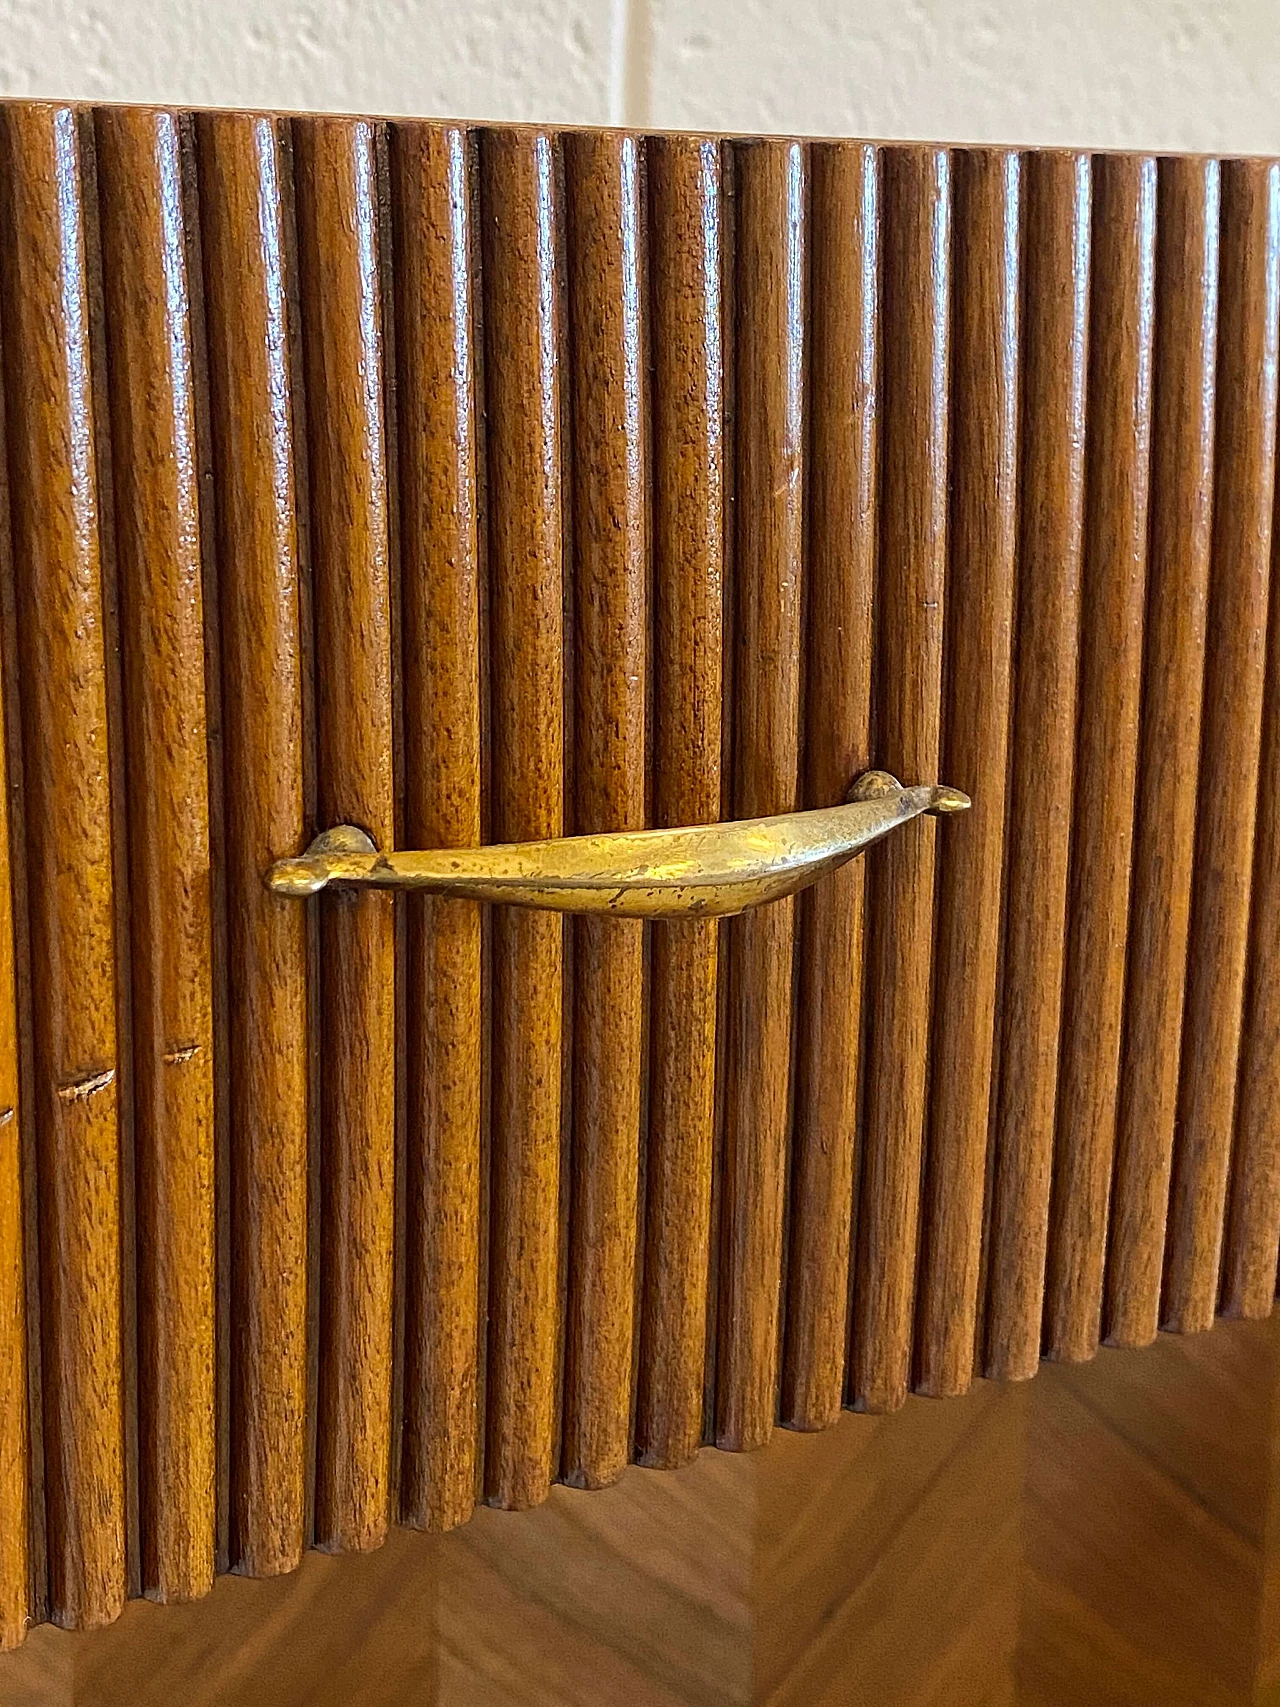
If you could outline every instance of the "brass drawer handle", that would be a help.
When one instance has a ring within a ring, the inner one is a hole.
[[[277,861],[266,877],[270,889],[284,896],[307,897],[330,885],[426,890],[472,900],[567,912],[604,912],[623,917],[705,917],[731,915],[801,890],[913,817],[965,810],[971,802],[961,791],[940,785],[904,787],[886,772],[870,771],[857,778],[844,805],[765,818],[678,828],[604,833],[540,841],[424,851],[379,852],[365,832],[348,824],[322,833],[302,856]]]

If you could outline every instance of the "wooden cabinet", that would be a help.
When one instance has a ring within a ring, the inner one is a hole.
[[[1269,621],[1280,311],[1280,166],[1272,162],[537,130],[16,103],[0,110],[0,299],[6,483],[0,557],[5,782],[0,921],[0,1636],[14,1647],[30,1622],[103,1627],[134,1597],[198,1599],[220,1573],[287,1574],[308,1550],[376,1550],[393,1527],[450,1530],[481,1504],[521,1509],[615,1482],[630,1461],[674,1470],[708,1443],[739,1453],[789,1429],[878,1442],[908,1483],[966,1415],[1025,1441],[1027,1400],[992,1383],[1273,1308],[1280,1234],[1280,830],[1280,613]],[[831,808],[871,768],[967,791],[969,813],[916,821],[805,892],[724,920],[583,918],[420,893],[275,894],[266,873],[342,822],[387,848],[461,848]],[[779,1465],[809,1463],[841,1500],[840,1451],[776,1444],[749,1470],[689,1470],[682,1487],[747,1477],[780,1536],[814,1491]],[[894,1413],[914,1391],[956,1406],[929,1425],[838,1421],[843,1410]],[[1019,1511],[1052,1423],[999,1482]],[[855,1544],[818,1501],[814,1533]]]

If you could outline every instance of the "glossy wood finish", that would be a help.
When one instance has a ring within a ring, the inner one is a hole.
[[[541,1510],[517,1515],[486,1511],[450,1537],[392,1534],[385,1549],[364,1558],[308,1557],[295,1576],[263,1583],[225,1577],[208,1599],[183,1609],[134,1604],[112,1628],[73,1640],[48,1628],[0,1662],[5,1707],[153,1707],[177,1698],[200,1707],[353,1702],[359,1707],[586,1707],[632,1701],[651,1707],[774,1707],[943,1702],[960,1707],[1148,1707],[1149,1703],[1251,1707],[1273,1696],[1279,1650],[1273,1616],[1280,1340],[1276,1323],[1222,1325],[1207,1337],[1165,1338],[1150,1355],[1109,1352],[1091,1366],[1051,1368],[1029,1388],[984,1384],[954,1403],[914,1400],[891,1418],[848,1417],[820,1436],[781,1433],[757,1455],[704,1453],[674,1476],[634,1470],[599,1495],[558,1487]]]
[[[968,1385],[1154,1336],[1167,1266],[1166,1323],[1271,1312],[1280,1227],[1274,919],[1279,620],[1270,609],[1280,167],[1133,157],[145,112],[18,105],[0,113],[0,293],[8,499],[0,580],[12,868],[0,902],[0,1107],[0,1278],[0,1640],[18,1642],[27,1617],[101,1622],[130,1594],[203,1594],[213,1571],[287,1572],[309,1547],[376,1548],[390,1523],[456,1528],[477,1504],[538,1505],[558,1478],[596,1488],[633,1461],[675,1467],[709,1438],[734,1449]],[[839,798],[867,765],[968,788],[969,816],[911,827],[804,898],[727,924],[596,925],[427,899],[277,900],[261,874],[337,817],[365,823],[386,846],[473,845],[607,825],[682,824]],[[813,1627],[767,1687],[838,1698],[840,1637]],[[497,1515],[461,1573],[519,1603]],[[906,1519],[919,1592],[941,1597],[928,1527]],[[798,1480],[785,1496],[817,1538],[822,1522]],[[959,1632],[945,1665],[976,1666],[976,1639]],[[861,1543],[832,1517],[832,1560]],[[831,1626],[880,1639],[854,1609]]]
[[[1152,392],[1156,167],[1154,160],[1113,156],[1094,163],[1089,342],[1087,490],[1080,592],[1079,703],[1059,1079],[1044,1319],[1045,1350],[1055,1358],[1076,1362],[1094,1356],[1100,1339],[1108,1202],[1113,1169],[1131,877],[1147,555]]]
[[[396,125],[390,138],[398,306],[397,337],[404,724],[415,736],[405,743],[405,837],[415,846],[472,845],[481,835],[481,565],[478,520],[473,192],[475,163],[465,131]],[[478,908],[433,897],[409,897],[406,1198],[405,1356],[401,1499],[405,1521],[433,1528],[451,1527],[469,1517],[475,1498],[478,1432],[477,1399],[481,1241],[481,922]]]
[[[1219,269],[1220,169],[1216,161],[1164,160],[1158,178],[1155,377],[1144,667],[1123,1046],[1118,1096],[1116,1148],[1104,1319],[1104,1335],[1116,1344],[1147,1344],[1157,1332],[1181,1045],[1194,844],[1212,522]]]
[[[655,139],[648,146],[653,440],[653,691],[654,822],[667,827],[715,821],[720,817],[724,542],[724,399],[722,369],[722,177],[720,145],[713,140]],[[719,925],[717,921],[657,922],[652,934],[644,1283],[637,1385],[636,1446],[641,1462],[672,1468],[690,1458],[702,1439],[708,1284],[711,1261],[711,1190],[715,1078]]]
[[[230,1312],[230,1561],[253,1574],[273,1574],[296,1566],[305,1542],[307,1444],[308,1042],[307,919],[263,890],[264,865],[305,845],[302,630],[295,441],[297,428],[287,300],[286,152],[275,120],[212,114],[197,125],[220,596],[226,817],[227,951],[235,982],[229,1013],[230,1148],[227,1199]]]
[[[998,1111],[993,1132],[993,1183],[983,1365],[986,1375],[1011,1380],[1031,1376],[1039,1363],[1058,1076],[1074,758],[1080,583],[1084,520],[1084,464],[1090,245],[1091,169],[1087,156],[1048,153],[1028,158],[1025,176],[1026,285],[1022,422],[1017,649],[1012,728]]]
[[[1046,1369],[1031,1391],[1023,1504],[1024,1564],[1021,1625],[1014,1700],[1022,1707],[1060,1707],[1061,1703],[1138,1707],[1157,1701],[1176,1707],[1249,1707],[1274,1699],[1280,1648],[1275,1620],[1277,1460],[1280,1389],[1280,1339],[1275,1322],[1223,1324],[1205,1336],[1162,1336],[1156,1347],[1138,1356],[1107,1350],[1091,1367]]]
[[[36,1610],[31,1586],[44,1573],[33,1568],[32,1527],[34,1495],[29,1408],[33,1356],[38,1372],[40,1348],[29,1343],[27,1229],[33,1169],[29,1119],[20,1087],[19,1026],[13,880],[21,871],[21,839],[11,801],[21,797],[11,789],[6,741],[16,685],[9,618],[12,577],[11,547],[7,537],[0,534],[0,557],[6,593],[3,655],[0,659],[0,816],[0,1508],[6,1515],[0,1530],[0,1651],[19,1645]]]
[[[1224,1239],[1221,1307],[1228,1314],[1257,1319],[1269,1317],[1275,1307],[1277,1251],[1280,1247],[1280,1145],[1275,1112],[1280,1105],[1280,882],[1280,805],[1274,789],[1266,784],[1259,789],[1251,889],[1249,963],[1228,1210]],[[1270,780],[1280,774],[1280,601],[1273,597],[1269,604],[1266,694],[1259,776]],[[1274,582],[1276,539],[1273,525],[1272,574]]]
[[[941,774],[967,779],[975,803],[957,837],[946,836],[940,849],[931,1052],[933,1071],[920,1264],[916,1366],[917,1390],[939,1397],[966,1392],[974,1369],[996,1022],[1017,530],[1018,381],[1022,170],[1018,157],[995,152],[958,155],[955,161],[955,322],[952,385],[954,426],[946,661],[946,722]]]
[[[187,1599],[208,1591],[214,1575],[216,1534],[214,1109],[212,923],[202,546],[189,257],[191,230],[178,120],[171,114],[112,111],[101,114],[97,135],[111,403],[115,511],[124,664],[130,861],[138,1265],[139,1461],[143,1584],[161,1599]]]
[[[732,816],[743,818],[793,810],[797,806],[804,508],[803,461],[806,162],[798,144],[759,142],[737,149],[734,279],[736,394],[732,741],[733,747]],[[726,930],[729,981],[726,1008],[723,1214],[715,1427],[718,1442],[735,1450],[763,1445],[772,1433],[776,1413],[790,1086],[790,1034],[794,901],[790,897],[737,919]]]
[[[1217,1307],[1224,1210],[1233,1137],[1260,751],[1275,471],[1278,338],[1280,334],[1280,168],[1263,162],[1231,162],[1223,170],[1217,462],[1203,723],[1184,1033],[1161,1323],[1187,1331],[1208,1327]]]
[[[878,340],[880,152],[866,145],[832,145],[814,152],[811,187],[810,483],[804,803],[812,808],[840,799],[869,762],[877,528]],[[801,907],[795,1103],[782,1419],[792,1426],[817,1429],[833,1422],[843,1405],[848,1325],[851,1226],[856,1170],[860,1030],[862,1017],[865,863],[856,860],[804,896]]]
[[[646,823],[647,463],[642,253],[643,235],[639,147],[635,137],[567,137],[565,163],[574,443],[574,707],[573,826],[575,833],[640,828]],[[573,1135],[562,1462],[569,1484],[596,1488],[616,1479],[630,1460],[642,1069],[644,928],[642,922],[583,919],[576,922],[574,977]]]
[[[126,1595],[121,1238],[120,1060],[117,1024],[112,777],[99,451],[90,326],[92,244],[85,190],[85,149],[76,114],[65,107],[30,106],[5,113],[0,142],[7,433],[22,710],[22,741],[31,935],[35,1117],[39,1147],[43,1428],[50,1616],[55,1622],[93,1627],[117,1616]]]
[[[561,217],[555,141],[546,133],[489,133],[481,138],[486,344],[488,553],[492,643],[493,836],[500,841],[558,836],[564,829],[564,709],[561,371],[563,315],[557,270]],[[559,1267],[563,922],[558,916],[503,908],[494,915],[492,1148],[486,1493],[493,1504],[523,1508],[545,1499],[553,1472],[560,1324]]]
[[[377,165],[373,129],[366,121],[314,120],[293,126],[301,329],[306,365],[312,577],[314,586],[318,809],[322,823],[358,823],[382,847],[394,840],[391,600]],[[320,1544],[365,1550],[381,1541],[389,1518],[396,1051],[394,898],[373,894],[327,897],[320,911],[320,1265],[316,1536]]]
[[[939,763],[944,601],[947,540],[947,381],[949,364],[952,209],[951,159],[944,151],[900,149],[886,155],[883,180],[881,506],[875,693],[876,752],[879,764],[897,776],[934,774]],[[867,870],[869,912],[878,920],[869,940],[867,975],[866,1105],[856,1243],[849,1397],[860,1408],[879,1412],[899,1406],[908,1394],[925,1116],[934,895],[934,822],[923,820],[872,853]]]

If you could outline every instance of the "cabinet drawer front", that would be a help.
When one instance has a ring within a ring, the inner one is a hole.
[[[601,1487],[633,1461],[675,1467],[708,1442],[730,1450],[971,1384],[1273,1308],[1280,1237],[1280,827],[1280,613],[1269,624],[1280,292],[1280,166],[1272,162],[633,134],[15,103],[0,109],[0,331],[5,459],[0,927],[0,1645],[37,1619],[102,1624],[136,1593],[189,1599],[223,1570],[289,1571],[307,1548],[368,1549],[396,1522],[443,1529],[486,1502],[532,1506],[556,1479]],[[266,873],[339,823],[383,849],[453,849],[831,808],[868,769],[966,791],[966,815],[919,819],[804,892],[725,920],[576,917],[420,893],[273,894]]]

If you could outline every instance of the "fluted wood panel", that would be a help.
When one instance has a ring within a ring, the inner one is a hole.
[[[558,836],[564,832],[565,642],[564,580],[566,440],[563,398],[562,182],[555,139],[546,133],[498,133],[480,139],[485,341],[488,548],[491,601],[492,832],[501,841]],[[492,1173],[485,1492],[494,1503],[519,1509],[540,1502],[551,1484],[559,1410],[558,1373],[562,1348],[560,1239],[565,925],[558,916],[498,908],[494,919]]]
[[[1162,161],[1157,188],[1157,261],[1154,404],[1142,702],[1131,887],[1130,927],[1104,1324],[1106,1338],[1118,1345],[1145,1345],[1157,1332],[1183,1021],[1196,817],[1213,497],[1221,169],[1217,161]]]
[[[208,334],[208,384],[216,515],[223,704],[229,1021],[227,1035],[230,1129],[222,1198],[229,1227],[221,1285],[228,1293],[228,1562],[255,1574],[270,1575],[296,1566],[303,1550],[307,1508],[309,1020],[307,920],[273,906],[261,883],[262,866],[304,840],[308,811],[303,698],[306,680],[295,442],[297,429],[287,296],[286,139],[278,120],[210,114],[196,126]]]
[[[403,724],[416,732],[405,748],[405,837],[415,845],[474,845],[481,834],[481,565],[478,521],[473,189],[474,155],[465,131],[401,125],[390,150],[395,216],[397,407],[400,436],[400,540]],[[483,950],[479,909],[423,895],[408,907],[405,1204],[404,1356],[401,1485],[404,1514],[413,1523],[443,1529],[466,1519],[475,1498],[481,1279],[481,990]]]
[[[317,754],[317,810],[323,822],[356,822],[382,845],[395,837],[392,735],[391,610],[378,177],[375,134],[367,121],[332,120],[306,125],[294,138],[301,338],[304,350],[314,629],[314,690]],[[319,1310],[315,1530],[318,1544],[366,1549],[385,1535],[389,1498],[393,1272],[395,1048],[395,913],[389,895],[331,896],[320,911]]]
[[[171,113],[104,112],[97,129],[124,683],[134,1050],[139,1390],[139,1494],[143,1584],[161,1598],[185,1599],[209,1589],[215,1567],[214,1115],[212,937],[202,546],[188,260],[189,206],[184,190],[179,126]]]
[[[7,494],[0,553],[9,865],[0,859],[0,1640],[12,1646],[32,1617],[100,1624],[132,1593],[199,1594],[217,1569],[288,1571],[308,1547],[376,1547],[391,1523],[450,1528],[476,1505],[536,1505],[557,1478],[597,1487],[633,1460],[672,1467],[708,1438],[734,1450],[869,1410],[1124,1343],[1273,1308],[1280,1226],[1276,763],[1280,763],[1280,606],[1271,607],[1280,255],[1280,168],[1272,163],[616,134],[13,104],[0,114],[0,311]],[[969,816],[915,824],[803,897],[723,925],[583,922],[426,897],[284,900],[264,888],[266,867],[343,818],[398,846],[460,845],[833,805],[869,766],[970,791]]]
[[[659,826],[715,822],[721,811],[724,526],[723,207],[721,150],[713,140],[665,138],[648,145],[653,458],[653,815]],[[636,1390],[636,1449],[642,1463],[673,1467],[690,1458],[702,1439],[712,1227],[712,1176],[717,1009],[718,922],[693,920],[659,923],[653,928],[649,1017],[651,1041],[646,1159],[643,1295]]]
[[[571,137],[565,153],[573,391],[574,691],[573,827],[575,833],[640,828],[646,821],[647,467],[639,150],[632,136]],[[639,922],[583,919],[576,925],[570,1228],[565,1359],[563,1473],[573,1485],[596,1488],[616,1479],[629,1462],[642,1066],[643,928]]]

